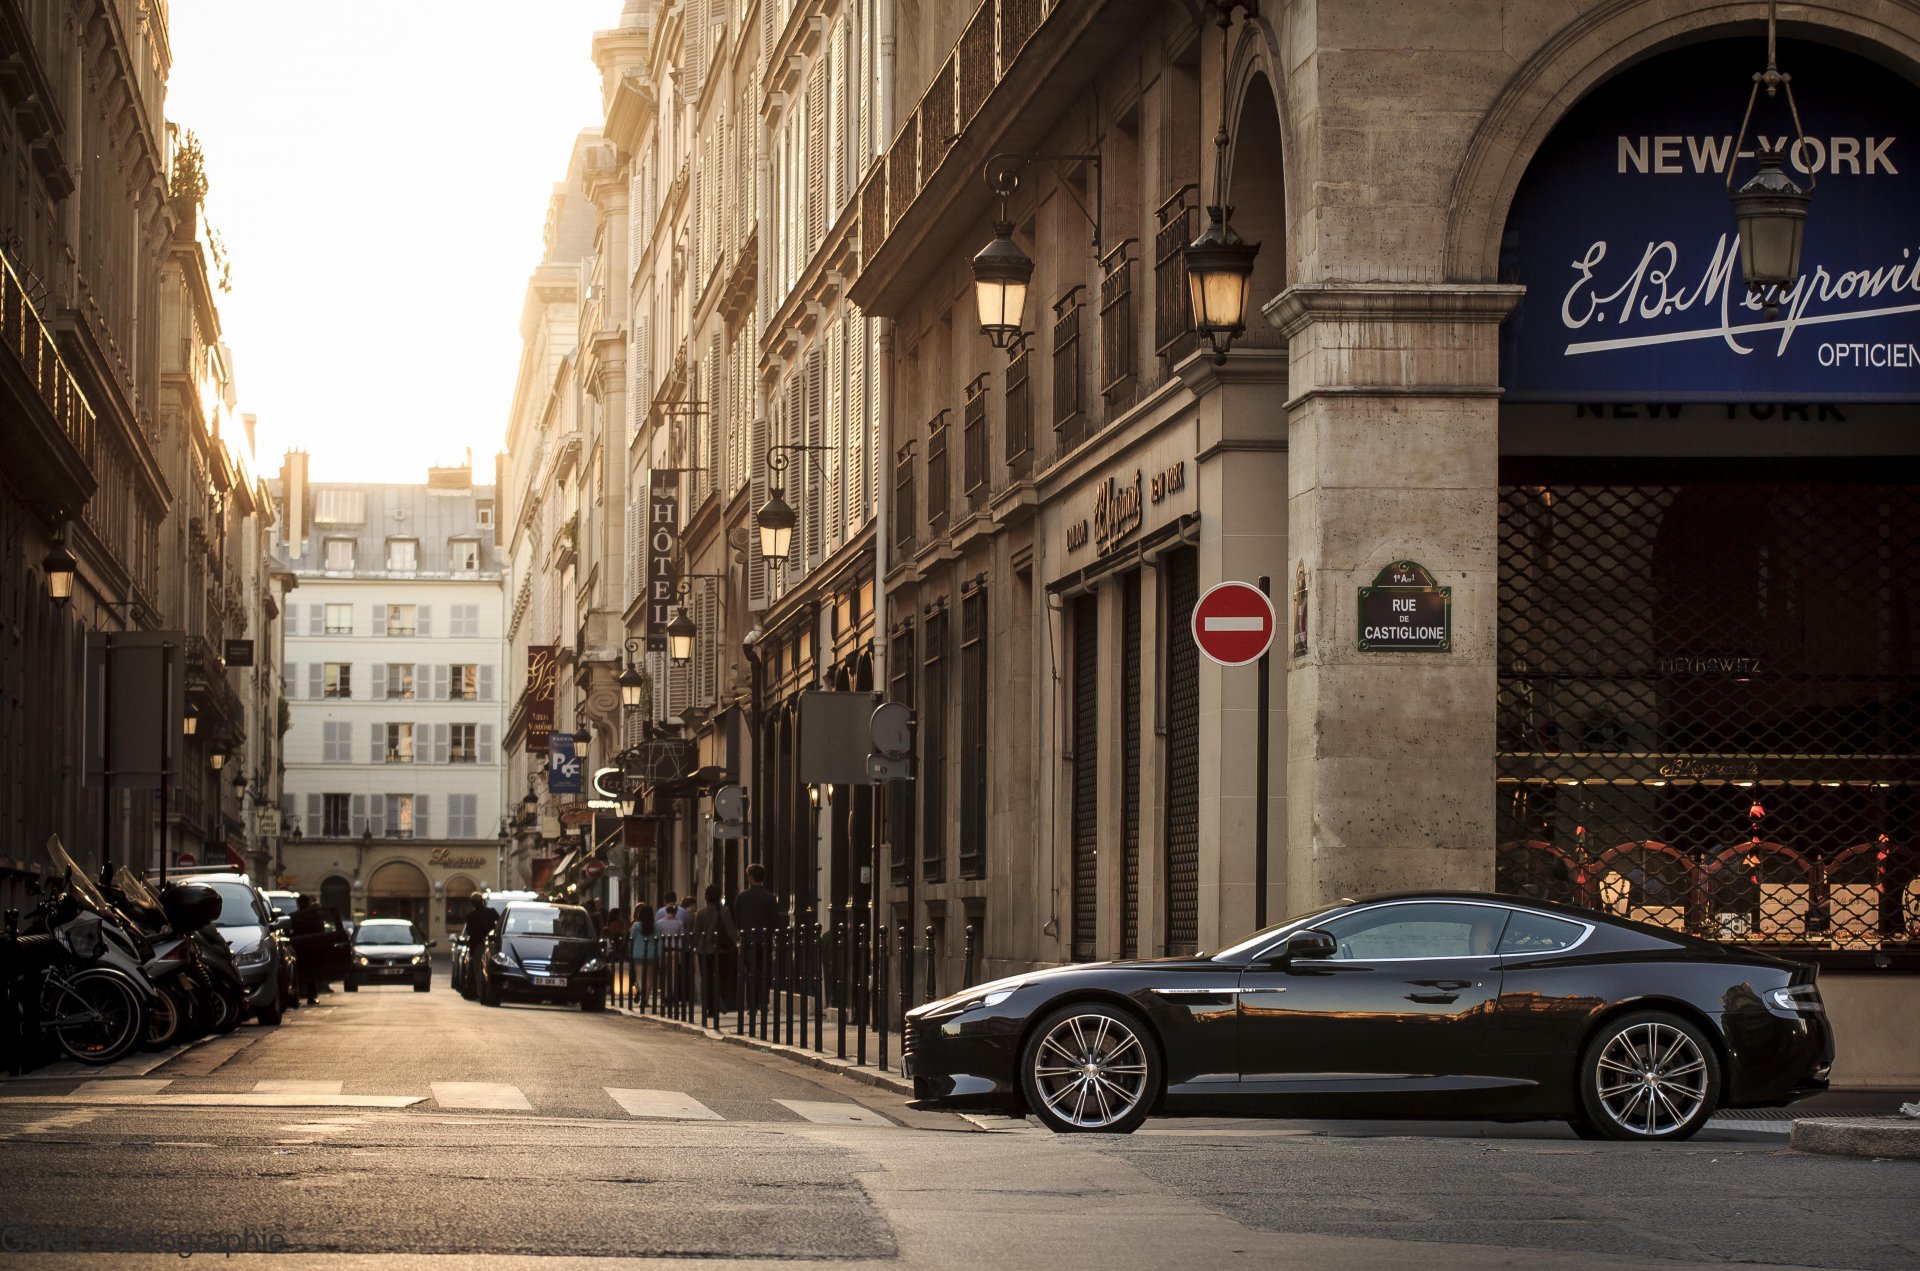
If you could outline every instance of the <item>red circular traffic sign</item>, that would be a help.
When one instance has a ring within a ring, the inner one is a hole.
[[[606,871],[607,867],[604,861],[596,858],[585,861],[582,867],[583,879],[590,884],[597,883]]]
[[[192,866],[197,864],[197,858],[192,852],[180,852],[176,858],[176,865],[183,866]]]
[[[1194,607],[1191,622],[1193,638],[1200,651],[1211,660],[1223,666],[1241,666],[1255,661],[1267,651],[1275,633],[1276,617],[1271,600],[1253,584],[1237,581],[1224,581],[1207,590]]]

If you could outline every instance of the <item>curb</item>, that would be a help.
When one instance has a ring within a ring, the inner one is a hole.
[[[818,1070],[837,1074],[867,1085],[911,1098],[914,1092],[912,1082],[855,1062],[745,1035],[709,1029],[693,1023],[654,1016],[623,1007],[618,1012],[631,1019],[779,1057]]]
[[[1792,1125],[1790,1144],[1793,1149],[1810,1153],[1865,1158],[1920,1160],[1920,1119],[1897,1117],[1862,1117],[1858,1118],[1824,1118],[1797,1120]]]

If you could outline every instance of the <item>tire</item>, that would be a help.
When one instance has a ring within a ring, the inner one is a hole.
[[[246,1009],[245,1001],[235,989],[224,983],[217,983],[212,990],[208,1032],[218,1035],[230,1034],[238,1028],[244,1017]]]
[[[260,1024],[270,1027],[277,1027],[282,1021],[284,1014],[284,994],[276,985],[276,994],[272,1002],[255,1010],[255,1018]]]
[[[479,987],[479,1000],[483,1006],[492,1007],[501,1007],[501,995],[499,990],[487,976],[483,973],[480,978]]]
[[[147,1051],[159,1051],[167,1049],[179,1043],[186,1024],[187,1011],[175,989],[170,985],[158,990],[155,1001],[149,1006],[141,1046]]]
[[[431,979],[423,979],[416,982],[413,987],[415,992],[422,993],[430,992],[432,985]]]
[[[1675,1014],[1644,1010],[1609,1021],[1595,1034],[1582,1053],[1578,1074],[1578,1099],[1584,1120],[1598,1139],[1648,1142],[1685,1140],[1700,1131],[1717,1106],[1721,1091],[1721,1067],[1712,1041],[1700,1028]]]
[[[1044,1017],[1029,1037],[1021,1053],[1020,1080],[1029,1109],[1054,1133],[1131,1133],[1142,1124],[1157,1101],[1163,1074],[1157,1045],[1143,1023],[1129,1011],[1104,1004],[1082,1003],[1065,1006]]]
[[[64,985],[49,985],[42,997],[42,1020],[48,1022],[58,1047],[71,1058],[84,1064],[99,1065],[114,1062],[132,1050],[144,1034],[145,1006],[138,991],[120,975],[103,969],[88,969],[66,978]],[[92,1018],[64,1027],[58,1026],[57,1020],[84,1013]]]
[[[607,1006],[607,995],[606,990],[602,988],[598,993],[582,998],[580,1004],[583,1011],[592,1013],[605,1011]]]
[[[1593,1123],[1583,1118],[1571,1118],[1567,1122],[1570,1129],[1579,1139],[1590,1141],[1602,1141],[1607,1138]]]

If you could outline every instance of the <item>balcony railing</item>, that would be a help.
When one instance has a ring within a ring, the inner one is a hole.
[[[1005,458],[1010,471],[1016,476],[1024,476],[1030,468],[1032,448],[1032,408],[1030,351],[1023,337],[1008,365],[1005,394]]]
[[[983,372],[967,385],[967,398],[963,420],[963,489],[970,509],[978,509],[985,504],[988,494],[988,460],[987,388],[989,375]]]
[[[948,418],[950,411],[943,408],[928,424],[929,442],[927,461],[927,522],[931,536],[937,538],[946,531],[951,494],[951,484],[949,470]]]
[[[0,341],[11,352],[59,427],[89,469],[96,465],[96,418],[71,372],[59,354],[54,337],[30,299],[12,261],[0,253]]]
[[[1190,183],[1179,188],[1157,211],[1158,228],[1155,243],[1155,353],[1173,364],[1197,347],[1197,337],[1190,326],[1184,249],[1195,237],[1197,186]]]
[[[911,553],[915,546],[917,526],[913,465],[915,442],[911,439],[897,449],[894,459],[894,543],[896,555],[903,556]]]

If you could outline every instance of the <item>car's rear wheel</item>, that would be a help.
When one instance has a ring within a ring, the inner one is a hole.
[[[1029,1108],[1054,1132],[1130,1133],[1142,1124],[1154,1104],[1162,1074],[1156,1045],[1139,1019],[1123,1009],[1102,1004],[1084,1003],[1066,1006],[1045,1017],[1033,1031],[1021,1056],[1021,1083]]]
[[[1590,1041],[1581,1059],[1579,1098],[1585,1121],[1600,1138],[1633,1141],[1669,1141],[1689,1138],[1702,1128],[1717,1106],[1721,1082],[1720,1066],[1712,1043],[1698,1027],[1677,1015],[1647,1010],[1609,1021]]]

